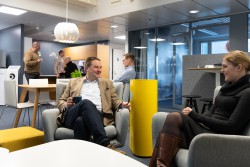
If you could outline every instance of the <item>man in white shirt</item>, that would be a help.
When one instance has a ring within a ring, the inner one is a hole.
[[[64,51],[62,50],[60,50],[58,56],[55,58],[54,63],[54,72],[57,78],[63,78],[65,77],[64,64]]]
[[[122,102],[115,93],[115,89],[112,81],[102,78],[101,77],[101,71],[102,67],[99,59],[95,57],[89,57],[85,62],[86,77],[82,78],[75,78],[71,79],[58,103],[58,107],[61,113],[58,118],[58,121],[66,127],[74,130],[74,138],[89,141],[92,134],[93,138],[93,142],[109,148],[113,149],[122,153],[125,153],[118,150],[110,144],[110,141],[106,135],[104,127],[114,123],[114,111],[118,110],[120,107],[124,107],[129,108],[130,104],[127,102]],[[75,105],[73,98],[79,96],[83,99]]]

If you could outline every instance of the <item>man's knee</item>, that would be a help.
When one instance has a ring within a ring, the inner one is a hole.
[[[91,102],[91,101],[87,99],[84,99],[80,101],[79,104],[81,105],[92,106],[96,106],[92,103],[94,102]]]

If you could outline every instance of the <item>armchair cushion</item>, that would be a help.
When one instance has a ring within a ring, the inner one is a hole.
[[[55,138],[56,140],[69,139],[74,139],[74,131],[71,129],[70,129],[63,127],[59,127],[58,129],[57,127],[55,134]],[[107,137],[110,139],[111,139],[116,136],[116,129],[113,125],[109,125],[111,126],[108,126],[104,128],[106,132]]]

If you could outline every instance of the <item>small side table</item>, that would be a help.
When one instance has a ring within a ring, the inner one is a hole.
[[[199,113],[198,112],[198,108],[196,98],[200,98],[202,96],[198,95],[183,95],[184,98],[186,98],[185,107],[188,107],[196,109],[195,110],[195,112]]]

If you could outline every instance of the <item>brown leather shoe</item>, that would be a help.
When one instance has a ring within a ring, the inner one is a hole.
[[[114,145],[110,144],[106,147],[120,153],[126,155],[126,152],[123,151],[116,148]]]

